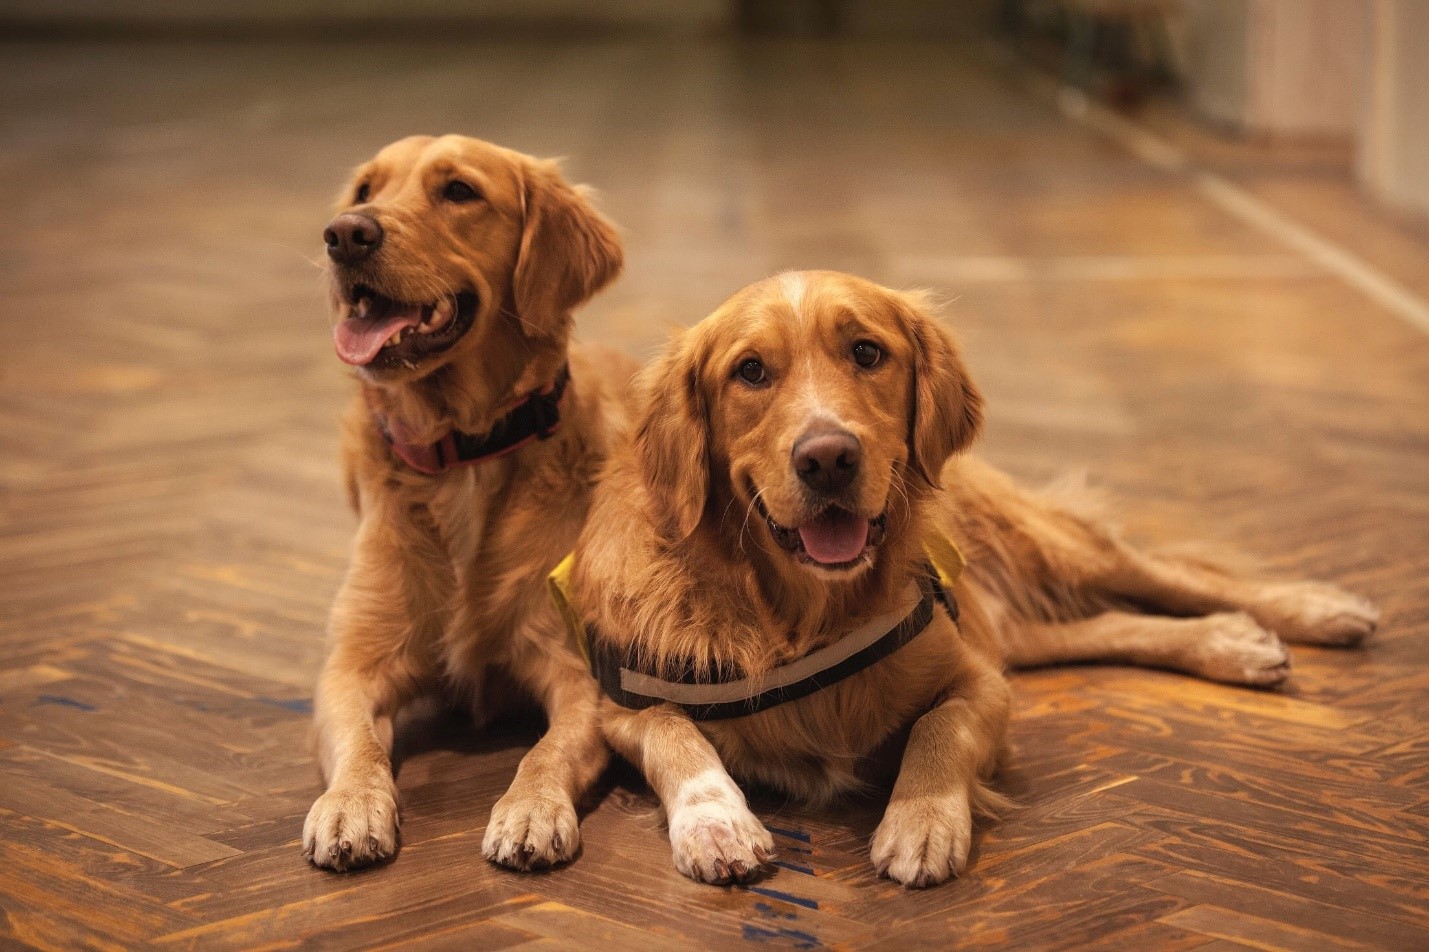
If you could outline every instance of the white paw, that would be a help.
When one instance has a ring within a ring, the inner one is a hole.
[[[1290,657],[1288,651],[1275,634],[1263,628],[1248,614],[1238,612],[1211,615],[1198,620],[1199,631],[1191,645],[1188,667],[1195,673],[1209,679],[1238,685],[1269,686],[1282,683],[1290,672]]]
[[[389,785],[376,784],[369,787],[330,789],[315,801],[305,821],[303,836],[303,852],[314,865],[337,871],[343,871],[373,864],[390,858],[397,852],[399,824],[398,810],[394,792]]]
[[[488,860],[509,868],[524,871],[544,869],[572,860],[579,847],[580,839],[578,819],[573,803],[564,794],[536,795],[512,789],[503,796],[494,807],[483,839],[482,852]]]
[[[1375,631],[1381,614],[1369,602],[1334,586],[1314,581],[1274,585],[1252,610],[1259,621],[1289,641],[1311,644],[1338,646],[1354,646],[1360,643]]]
[[[911,888],[922,888],[939,884],[961,872],[966,866],[972,839],[971,810],[967,794],[935,797],[913,797],[892,800],[871,841],[871,858],[877,872]]]
[[[764,865],[775,853],[771,835],[743,803],[720,798],[681,807],[670,813],[669,830],[675,865],[685,875],[697,881],[713,884],[744,883],[756,878]]]

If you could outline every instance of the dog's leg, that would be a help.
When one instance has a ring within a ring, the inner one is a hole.
[[[971,844],[973,810],[988,810],[1003,799],[982,784],[991,776],[1003,751],[1010,711],[1010,691],[1001,671],[980,656],[967,652],[952,681],[955,692],[913,725],[898,777],[883,819],[872,837],[871,856],[875,869],[906,886],[919,888],[935,885],[965,869]]]
[[[527,677],[527,687],[540,699],[548,718],[548,730],[523,758],[511,786],[493,808],[482,844],[484,857],[501,865],[520,870],[541,869],[568,861],[575,856],[581,842],[575,805],[605,767],[609,755],[599,727],[599,687],[576,657],[555,651],[551,646],[561,644],[561,635],[553,634],[521,641],[526,657],[516,659],[511,668]]]
[[[611,746],[640,769],[665,806],[675,866],[685,875],[698,881],[715,884],[751,881],[775,852],[772,837],[748,808],[745,797],[724,768],[716,750],[689,718],[667,706],[632,712],[605,701],[602,714],[602,727]]]
[[[1101,519],[1067,507],[1050,498],[1026,492],[987,467],[971,467],[965,472],[975,490],[952,496],[951,514],[970,514],[966,529],[987,551],[991,568],[982,572],[988,585],[1016,608],[1025,592],[1038,593],[1022,614],[1030,618],[1083,618],[1089,608],[1127,607],[1129,602],[1155,613],[1183,616],[1246,612],[1259,624],[1291,642],[1333,645],[1356,645],[1374,631],[1379,615],[1367,602],[1331,585],[1312,582],[1272,582],[1254,579],[1192,558],[1148,554],[1124,542]]]
[[[1294,643],[1350,646],[1358,644],[1374,631],[1380,614],[1367,602],[1332,585],[1314,582],[1270,582],[1246,578],[1190,560],[1153,556],[1119,545],[1119,556],[1108,573],[1094,582],[1116,597],[1133,600],[1175,615],[1205,615],[1224,612],[1245,612],[1261,626]]]
[[[315,725],[319,761],[328,789],[311,807],[303,831],[303,851],[315,865],[341,871],[389,859],[397,851],[399,822],[396,789],[391,769],[392,719],[400,704],[394,688],[379,671],[359,666],[345,651],[335,651],[324,668],[315,697]]]
[[[1111,611],[1081,621],[1045,624],[1031,623],[1019,625],[1004,633],[1004,645],[1009,665],[1025,668],[1065,663],[1105,661],[1176,670],[1225,683],[1267,687],[1282,682],[1290,671],[1290,656],[1276,635],[1264,629],[1246,613],[1215,613],[1203,617],[1173,618]]]
[[[397,851],[399,818],[391,761],[393,717],[412,696],[422,679],[414,661],[414,645],[432,634],[415,628],[406,611],[409,604],[443,604],[439,596],[430,591],[416,592],[417,574],[403,570],[424,553],[405,542],[401,523],[389,516],[368,514],[358,529],[352,562],[333,607],[330,628],[331,651],[320,676],[314,700],[316,752],[327,790],[313,805],[304,824],[303,849],[314,865],[340,871],[389,859]]]

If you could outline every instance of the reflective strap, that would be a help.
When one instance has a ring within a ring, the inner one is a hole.
[[[763,694],[781,690],[834,668],[887,635],[912,614],[924,596],[917,583],[909,583],[895,609],[878,615],[833,643],[759,675],[715,683],[692,683],[668,681],[623,667],[619,670],[620,686],[626,692],[661,699],[683,705],[707,705],[749,700]]]
[[[924,541],[924,551],[938,578],[930,573],[904,591],[899,606],[870,620],[832,644],[758,676],[711,682],[671,681],[625,667],[625,660],[609,643],[590,644],[593,634],[583,625],[569,595],[574,554],[567,555],[548,575],[548,590],[574,644],[606,692],[617,703],[635,710],[666,702],[680,705],[697,721],[743,716],[811,694],[873,664],[921,633],[931,619],[934,599],[942,603],[955,624],[959,616],[953,589],[967,564],[955,542],[934,531]]]

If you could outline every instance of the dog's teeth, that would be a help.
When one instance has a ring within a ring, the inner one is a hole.
[[[443,326],[451,319],[453,311],[453,306],[450,299],[444,299],[434,305],[432,313],[420,328],[425,333],[430,333]]]

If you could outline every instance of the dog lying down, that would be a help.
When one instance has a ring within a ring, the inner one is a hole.
[[[635,428],[611,453],[565,584],[603,687],[602,726],[609,744],[641,769],[666,809],[675,865],[686,875],[709,884],[751,880],[773,853],[772,840],[730,775],[819,804],[874,782],[873,752],[907,736],[888,807],[871,841],[871,858],[878,871],[907,886],[931,886],[959,873],[968,861],[973,813],[995,813],[1005,802],[988,784],[1005,752],[1010,700],[1003,667],[1101,660],[1167,668],[1238,685],[1275,686],[1289,673],[1285,641],[1352,646],[1373,632],[1378,614],[1361,600],[1327,584],[1260,582],[1196,562],[1151,556],[1126,545],[1108,528],[1030,493],[964,452],[979,433],[983,403],[952,338],[918,298],[835,272],[787,273],[744,289],[679,339],[637,380]]]

